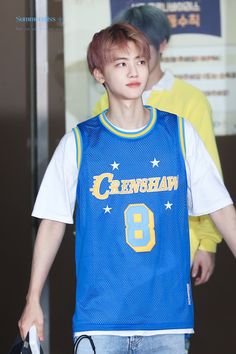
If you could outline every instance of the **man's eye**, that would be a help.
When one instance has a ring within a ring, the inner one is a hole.
[[[146,64],[146,62],[143,58],[142,60],[140,60],[139,59],[138,64],[142,65]]]
[[[119,67],[123,67],[127,64],[124,62],[119,62],[121,63],[117,63],[116,66]]]

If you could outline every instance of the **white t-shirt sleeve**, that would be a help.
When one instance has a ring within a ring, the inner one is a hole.
[[[76,145],[73,132],[70,132],[63,137],[58,145],[48,166],[41,184],[32,213],[32,216],[42,219],[46,219],[58,221],[70,224],[73,224],[73,215],[75,206],[78,171],[76,160]]]
[[[227,190],[224,184],[221,176],[217,169],[204,144],[197,133],[189,122],[185,120],[184,126],[185,130],[186,156],[186,167],[188,183],[188,205],[189,215],[194,216],[199,216],[208,214],[225,207],[233,203]]]

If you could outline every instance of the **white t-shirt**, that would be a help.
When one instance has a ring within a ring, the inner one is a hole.
[[[73,224],[73,215],[75,206],[78,171],[76,156],[76,146],[73,131],[64,135],[56,149],[47,169],[40,187],[33,211],[32,216],[42,219],[46,219],[58,221],[70,224]],[[189,215],[194,216],[206,215],[233,203],[225,187],[221,177],[214,163],[208,153],[203,143],[197,133],[189,122],[185,120],[185,125],[186,162],[185,160],[188,185],[188,207]]]
[[[176,80],[172,73],[170,71],[166,70],[161,78],[158,82],[154,84],[150,90],[145,90],[142,95],[143,103],[143,104],[147,104],[148,99],[153,91],[161,91],[165,90],[170,91],[173,87],[175,80]]]
[[[73,217],[75,205],[78,174],[79,173],[76,158],[76,147],[74,133],[72,132],[65,134],[56,149],[47,169],[40,187],[33,211],[32,216],[42,219],[47,219],[73,224]],[[186,157],[185,161],[188,185],[188,207],[189,215],[194,216],[205,215],[232,204],[232,201],[223,183],[222,178],[199,136],[190,123],[186,120],[184,124],[185,134]],[[180,329],[182,330],[144,331],[110,331],[109,335],[132,336],[136,335],[143,336],[160,334],[183,333],[192,332],[192,330]],[[90,331],[74,333],[75,337],[83,334],[96,335],[102,335],[109,333],[103,331]]]

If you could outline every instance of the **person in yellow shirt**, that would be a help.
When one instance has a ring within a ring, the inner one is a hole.
[[[168,71],[163,71],[161,67],[161,58],[164,51],[170,38],[171,30],[168,20],[164,12],[153,6],[147,5],[128,8],[114,22],[123,22],[131,24],[143,31],[149,41],[151,56],[149,64],[150,74],[143,96],[143,103],[152,106],[156,108],[176,114],[189,120],[200,136],[219,170],[221,170],[219,158],[214,135],[212,123],[212,115],[211,108],[204,94],[198,89],[186,82],[175,77]],[[190,237],[191,247],[192,275],[195,285],[199,285],[208,281],[214,269],[216,248],[221,239],[213,224],[208,216],[190,217]],[[93,112],[95,115],[108,108],[108,99],[107,94],[104,94],[96,105]]]

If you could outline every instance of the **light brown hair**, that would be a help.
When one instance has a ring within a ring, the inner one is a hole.
[[[129,24],[114,24],[104,29],[97,33],[95,33],[91,42],[88,47],[87,56],[88,67],[92,75],[95,68],[99,69],[102,72],[105,65],[112,62],[112,49],[126,49],[128,45],[128,42],[133,42],[137,47],[140,52],[140,57],[144,57],[148,61],[150,57],[149,43],[144,34],[140,30],[133,26]]]

